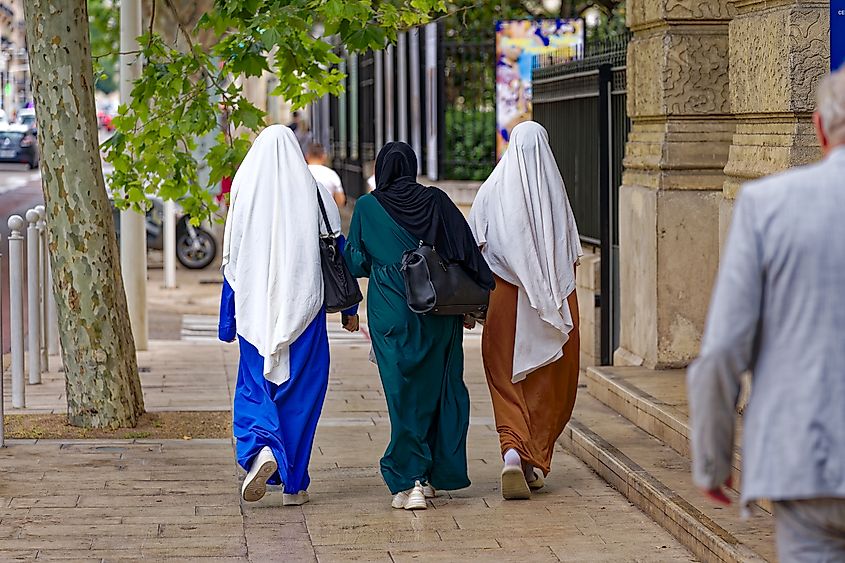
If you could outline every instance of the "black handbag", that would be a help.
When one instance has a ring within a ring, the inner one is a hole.
[[[469,314],[482,315],[487,311],[490,292],[477,284],[458,263],[447,263],[439,256],[434,247],[423,244],[418,249],[406,251],[403,255],[401,265],[405,286],[407,304],[413,312],[421,314],[427,313],[440,316]]]
[[[318,201],[328,234],[320,233],[319,245],[321,257],[321,264],[324,283],[324,302],[327,313],[334,313],[346,310],[362,301],[363,297],[357,281],[351,274],[340,249],[338,238],[331,235],[331,226],[319,190],[317,196]]]

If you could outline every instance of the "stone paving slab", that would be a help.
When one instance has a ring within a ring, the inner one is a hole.
[[[390,496],[378,473],[378,460],[389,438],[389,425],[375,368],[354,350],[336,351],[330,390],[312,457],[312,502],[302,507],[282,507],[280,493],[271,491],[261,502],[242,506],[238,494],[240,471],[234,462],[230,440],[21,441],[0,452],[0,560],[47,560],[68,557],[83,560],[157,559],[219,561],[526,561],[691,561],[690,555],[669,535],[566,452],[558,451],[549,486],[529,502],[504,502],[498,492],[499,454],[491,410],[479,363],[477,343],[467,343],[467,379],[473,402],[469,458],[472,487],[439,495],[424,513],[390,509]],[[226,346],[170,344],[162,357],[176,358],[199,353],[220,357],[215,367],[205,359],[197,362],[213,378],[225,380],[216,389],[230,388],[234,373]]]
[[[390,496],[379,475],[377,462],[389,438],[389,426],[375,367],[353,351],[335,350],[329,394],[312,456],[312,502],[300,508],[303,520],[285,519],[288,523],[304,523],[311,544],[305,545],[297,525],[295,536],[286,542],[291,545],[291,561],[593,561],[692,561],[692,556],[666,532],[583,465],[559,447],[547,489],[528,502],[503,502],[498,489],[500,459],[490,403],[480,364],[478,340],[467,342],[467,384],[474,404],[469,439],[471,488],[439,495],[425,512],[409,512],[390,509]],[[273,522],[280,501],[270,493],[262,502],[243,506],[250,553],[255,542],[264,545],[280,535],[273,524],[253,530],[253,522]]]
[[[237,487],[238,472],[232,457],[231,440],[103,441],[45,441],[33,443],[12,443],[0,452],[0,560],[45,560],[58,559],[101,560],[149,558],[181,560],[196,556],[246,561],[247,554]],[[219,507],[222,516],[210,514]]]
[[[466,338],[466,381],[472,400],[468,458],[472,487],[438,496],[423,513],[394,510],[378,470],[378,461],[389,439],[389,422],[376,367],[367,360],[367,345],[350,345],[351,340],[335,340],[329,392],[312,455],[312,502],[302,507],[282,507],[280,493],[274,490],[258,503],[242,504],[238,486],[243,473],[235,464],[230,440],[14,441],[0,453],[0,560],[110,561],[129,560],[300,562],[397,561],[693,561],[691,555],[672,537],[572,456],[559,448],[547,488],[529,501],[504,502],[497,487],[501,461],[491,408],[480,360],[479,339],[474,335]],[[237,346],[205,341],[152,341],[150,352],[140,354],[140,366],[151,368],[141,376],[149,410],[188,409],[229,410],[237,368]],[[154,306],[194,315],[213,315],[219,284],[197,285],[203,276],[197,273],[193,290],[186,283],[176,294],[152,289]],[[54,371],[41,386],[28,388],[31,408],[64,413],[62,374]]]

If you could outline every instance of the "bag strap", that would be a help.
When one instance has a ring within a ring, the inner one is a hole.
[[[331,225],[322,198],[320,191],[320,187],[321,186],[317,185],[317,198],[320,209],[326,228],[327,232],[325,236],[332,237],[331,229]],[[322,229],[320,235],[323,236]]]

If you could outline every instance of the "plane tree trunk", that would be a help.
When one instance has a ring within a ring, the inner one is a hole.
[[[102,174],[93,87],[94,79],[90,49],[88,16],[86,0],[24,0],[27,40],[41,152],[42,182],[48,217],[50,254],[65,370],[69,421],[72,425],[90,427],[133,427],[145,410],[120,267],[113,217]]]

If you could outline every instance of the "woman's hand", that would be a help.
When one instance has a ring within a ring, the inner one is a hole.
[[[360,326],[360,320],[358,314],[350,316],[346,315],[342,315],[342,325],[344,329],[350,332],[355,332],[359,330]]]

